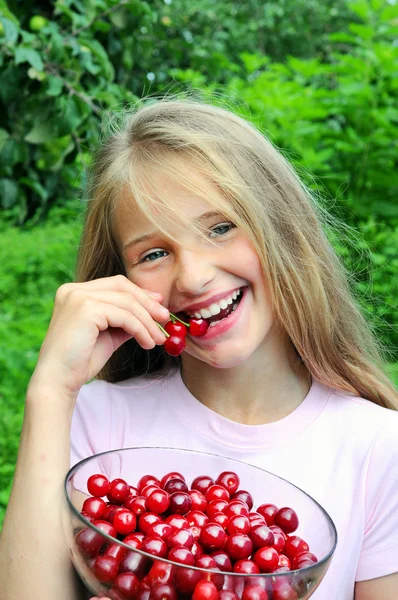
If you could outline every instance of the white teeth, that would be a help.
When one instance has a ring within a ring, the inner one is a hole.
[[[218,302],[211,305],[210,306],[192,314],[190,316],[198,319],[203,318],[207,319],[218,314],[229,305],[233,303],[240,294],[240,290],[237,290],[228,296],[222,299]]]
[[[228,304],[228,303],[225,299],[221,299],[223,300],[220,300],[219,304],[221,308],[222,309],[223,309],[227,308]]]
[[[213,317],[221,312],[221,308],[218,304],[214,303],[208,307],[208,309]]]

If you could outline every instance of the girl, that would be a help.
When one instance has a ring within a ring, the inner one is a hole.
[[[61,286],[56,295],[52,320],[27,392],[25,417],[15,478],[0,544],[1,600],[13,600],[36,597],[42,600],[75,600],[84,596],[73,573],[62,532],[63,480],[68,467],[84,457],[113,448],[133,446],[174,446],[223,454],[270,470],[298,485],[324,506],[336,524],[340,540],[328,573],[313,598],[317,600],[396,600],[398,594],[398,432],[397,393],[381,368],[376,345],[348,289],[347,278],[322,229],[320,212],[288,163],[254,127],[225,109],[189,100],[165,100],[143,107],[126,117],[124,125],[112,133],[96,156],[78,266],[77,282]],[[170,358],[163,349],[165,338],[157,324],[169,320],[169,311],[210,317],[211,327],[203,337],[188,337],[186,349],[179,358]]]

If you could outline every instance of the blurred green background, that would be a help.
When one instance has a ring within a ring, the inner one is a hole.
[[[384,346],[388,372],[398,383],[397,276],[398,257],[397,146],[398,132],[397,3],[392,0],[275,0],[194,0],[57,0],[53,3],[28,0],[0,0],[0,253],[0,525],[9,496],[22,422],[25,390],[50,318],[55,291],[60,284],[73,278],[75,256],[84,208],[85,174],[93,147],[101,137],[101,124],[112,112],[134,105],[141,97],[188,92],[195,97],[216,99],[253,121],[283,152],[323,203],[343,224],[340,235],[330,232],[333,244],[349,269],[352,288]]]

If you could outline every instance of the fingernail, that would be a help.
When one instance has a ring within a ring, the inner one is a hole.
[[[158,298],[161,297],[161,294],[156,292],[152,292],[148,291],[148,295],[149,295],[154,298]]]
[[[160,306],[160,310],[162,314],[163,314],[167,317],[169,317],[169,313],[170,314],[168,309],[162,306]]]

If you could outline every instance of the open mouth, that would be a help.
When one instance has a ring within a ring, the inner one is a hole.
[[[219,313],[208,318],[205,319],[209,322],[211,327],[223,320],[227,318],[235,311],[239,304],[243,296],[243,288],[241,288],[238,293],[237,297],[233,301],[233,302],[219,312]],[[190,316],[186,312],[183,312],[178,315],[182,320],[188,320],[189,322]]]

